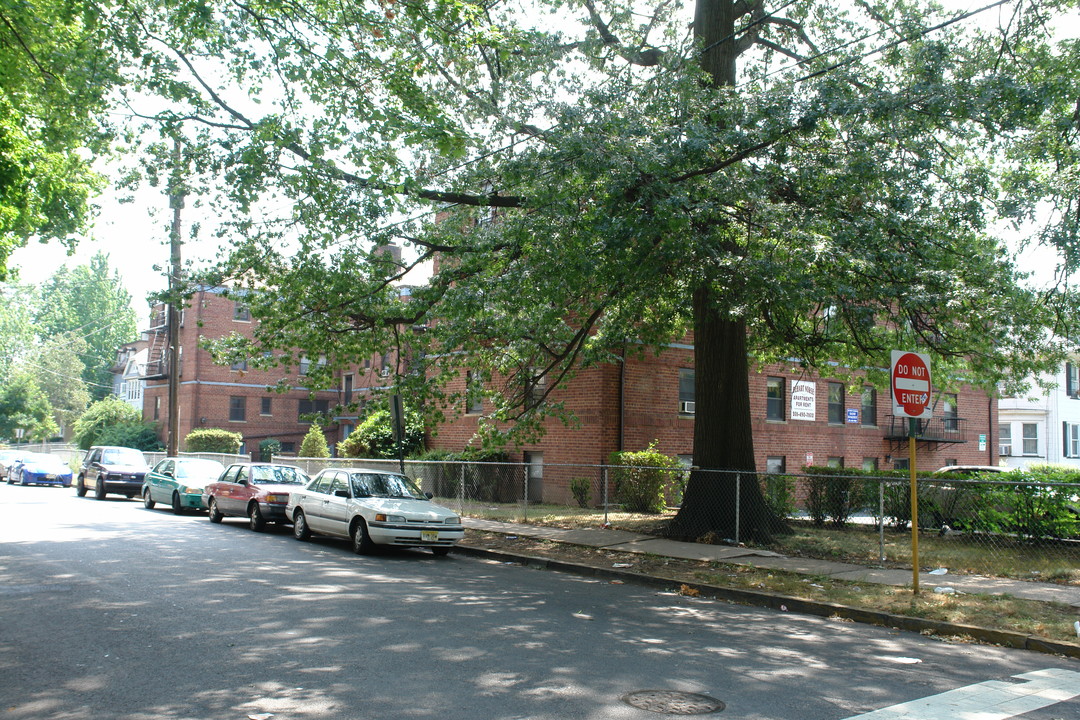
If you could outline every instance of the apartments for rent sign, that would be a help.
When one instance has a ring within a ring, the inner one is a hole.
[[[816,421],[816,382],[800,380],[794,380],[791,384],[790,419],[795,420]]]

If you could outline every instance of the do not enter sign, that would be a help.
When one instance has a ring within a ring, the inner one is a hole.
[[[891,386],[892,390],[894,415],[902,417],[919,418],[929,418],[932,414],[930,401],[932,388],[929,356],[924,354],[893,350],[892,358]]]

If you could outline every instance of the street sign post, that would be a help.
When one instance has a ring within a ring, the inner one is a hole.
[[[916,443],[918,420],[932,417],[931,399],[932,385],[929,356],[925,354],[895,350],[891,354],[891,385],[894,416],[909,418],[909,473],[911,508],[913,591],[915,595],[919,595],[918,516],[918,505],[916,471]]]

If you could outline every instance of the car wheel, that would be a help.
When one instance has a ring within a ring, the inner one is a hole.
[[[77,497],[84,497],[87,493],[87,489],[84,482],[84,477],[80,476],[77,481],[76,487]]]
[[[153,509],[156,503],[152,498],[151,492],[149,488],[144,488],[143,495],[143,504],[146,509]]]
[[[106,496],[106,492],[104,483],[99,477],[95,484],[95,498],[98,500],[104,500]]]
[[[7,484],[14,484],[14,480],[9,472],[6,479]]]
[[[308,540],[311,536],[311,531],[306,521],[306,517],[302,510],[298,509],[294,511],[293,520],[293,534],[296,539],[303,541]]]
[[[353,544],[353,551],[357,554],[371,554],[375,549],[375,545],[370,538],[365,522],[360,518],[354,524],[352,535]]]
[[[435,556],[442,557],[447,556],[450,551],[450,547],[431,547],[432,552]]]
[[[224,517],[219,510],[215,499],[210,499],[208,505],[208,519],[213,523],[221,523]]]
[[[172,503],[171,501],[172,512],[176,515],[182,515],[184,512],[184,508],[181,502],[178,492],[174,492],[172,496]]]
[[[248,514],[250,527],[253,531],[260,532],[265,529],[266,523],[257,502],[254,502],[250,505]]]
[[[22,486],[26,486],[29,484],[27,481],[25,472],[20,472],[20,477],[19,484]]]

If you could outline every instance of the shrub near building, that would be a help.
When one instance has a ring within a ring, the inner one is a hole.
[[[676,458],[664,454],[656,450],[655,440],[646,450],[635,452],[615,452],[610,455],[609,462],[613,467],[612,472],[616,498],[625,511],[643,513],[660,513],[664,511],[669,496],[681,498],[681,486],[685,469]]]
[[[192,431],[185,437],[184,445],[187,452],[207,452],[229,454],[237,454],[243,441],[243,437],[240,433],[214,428],[203,428]]]

